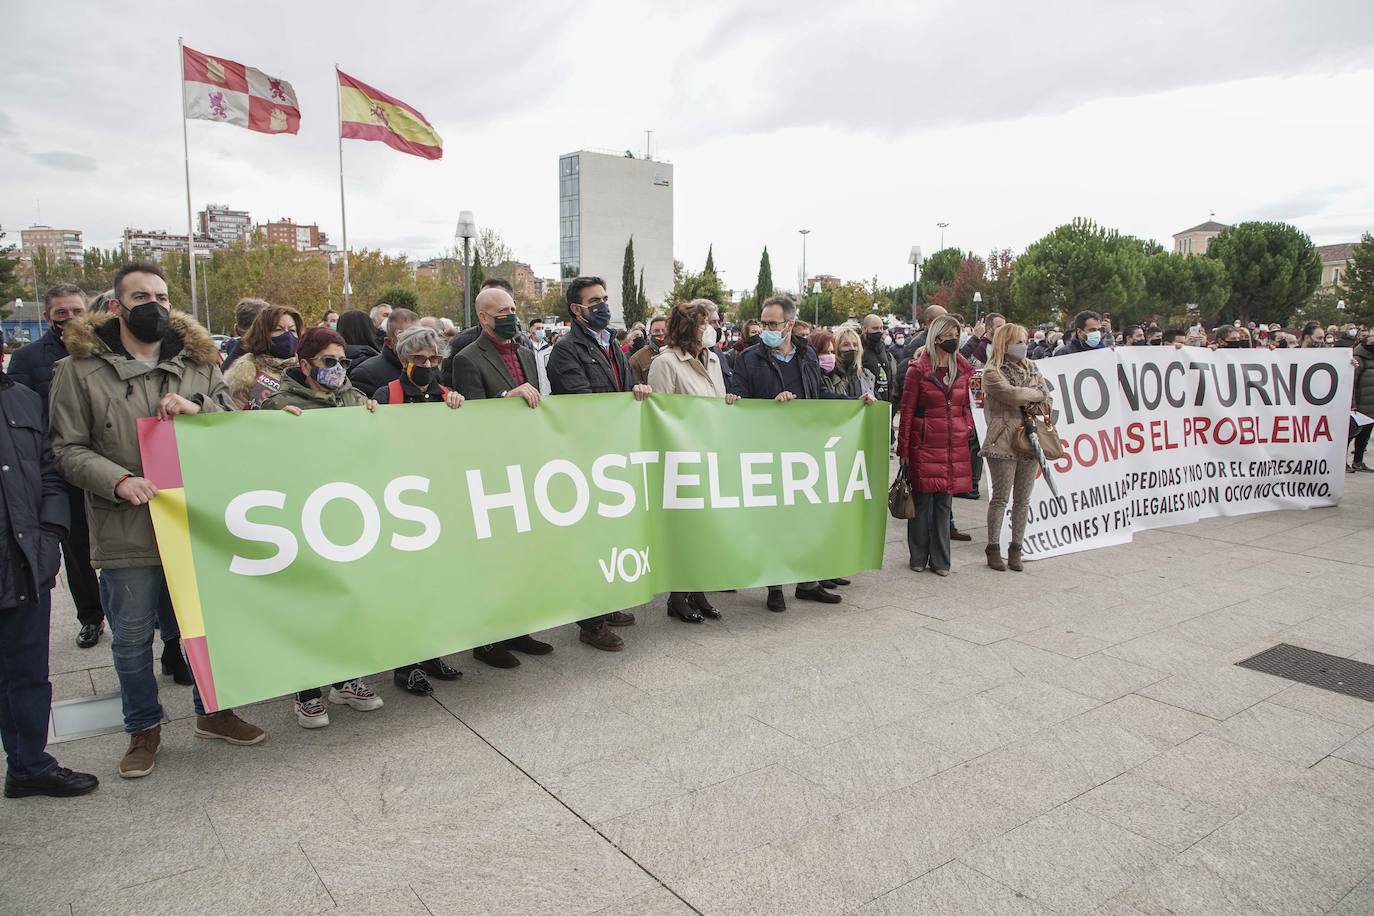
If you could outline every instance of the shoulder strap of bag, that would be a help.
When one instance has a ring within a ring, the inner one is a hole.
[[[388,403],[394,405],[404,403],[404,393],[401,381],[397,379],[390,382],[388,388]]]

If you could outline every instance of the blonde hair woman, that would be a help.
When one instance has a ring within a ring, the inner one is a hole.
[[[982,380],[987,433],[982,446],[982,454],[988,461],[993,483],[987,518],[988,543],[986,549],[988,567],[998,571],[1022,571],[1022,543],[1037,466],[1035,459],[1016,455],[1011,448],[1012,435],[1023,425],[1022,407],[1038,405],[1047,411],[1052,407],[1047,386],[1035,363],[1027,357],[1027,330],[1018,324],[1005,324],[995,332]],[[1000,537],[1009,499],[1012,505],[1012,531],[1006,561],[1001,556]]]

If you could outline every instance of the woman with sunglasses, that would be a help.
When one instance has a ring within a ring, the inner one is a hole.
[[[302,317],[297,310],[288,306],[269,306],[260,310],[248,330],[241,338],[239,356],[225,373],[225,379],[236,408],[240,410],[258,409],[264,401],[280,388],[283,373],[295,364],[295,350],[304,326]]]

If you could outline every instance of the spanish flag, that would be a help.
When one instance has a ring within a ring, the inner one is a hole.
[[[414,108],[336,69],[339,86],[340,110],[340,134],[341,138],[381,141],[396,150],[429,159],[439,159],[442,155],[442,140],[427,120]]]

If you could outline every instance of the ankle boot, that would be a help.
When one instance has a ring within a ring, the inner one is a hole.
[[[1010,570],[1019,572],[1023,571],[1022,556],[1022,549],[1020,544],[1014,543],[1009,545],[1008,554],[1006,564]]]
[[[161,659],[161,667],[163,675],[171,676],[176,684],[183,685],[190,685],[194,683],[192,673],[183,655],[179,638],[164,642],[164,649]]]
[[[688,623],[704,623],[704,617],[690,606],[684,593],[674,592],[669,595],[667,606],[668,617],[673,617]]]
[[[1000,553],[1000,546],[989,544],[985,549],[988,567],[996,571],[1006,571],[1007,567]]]

